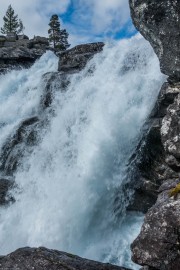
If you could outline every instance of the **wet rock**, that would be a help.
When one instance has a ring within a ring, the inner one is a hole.
[[[67,88],[70,83],[70,78],[68,73],[67,72],[63,73],[57,72],[52,72],[44,74],[43,79],[44,86],[43,87],[44,90],[43,93],[41,100],[41,109],[44,110],[52,105],[54,98],[55,93],[56,91],[61,92],[66,91]]]
[[[37,248],[29,248],[28,247],[19,249],[12,253],[6,256],[0,258],[0,269],[22,270],[26,269],[33,270],[31,269],[42,270],[72,270],[125,270],[125,268],[109,264],[105,264],[98,262],[81,258],[77,256],[63,252],[55,250],[51,250],[43,247]]]
[[[9,190],[12,189],[14,185],[14,181],[11,179],[0,178],[0,206],[2,206],[8,204],[9,202],[13,202],[14,200],[8,193]]]
[[[172,0],[154,0],[150,1],[144,0],[129,0],[131,12],[131,16],[135,26],[140,32],[151,44],[159,58],[160,62],[161,69],[163,73],[169,76],[170,81],[178,82],[180,79],[180,33],[179,29],[180,27],[179,23],[180,19],[180,1],[178,0],[170,1]]]
[[[38,139],[38,135],[37,128],[38,130],[40,124],[39,119],[39,118],[35,116],[25,120],[21,123],[17,129],[14,134],[11,135],[3,146],[0,153],[0,170],[3,175],[13,175],[13,174],[17,167],[20,163],[20,161],[23,157],[24,156],[26,151],[28,152],[32,150],[32,146],[33,146],[37,143]]]
[[[60,71],[67,72],[77,72],[83,69],[86,65],[89,60],[97,53],[102,51],[104,46],[104,43],[100,42],[98,43],[91,43],[87,44],[79,45],[73,48],[60,53],[59,56],[60,60],[59,61],[59,66],[58,70]]]

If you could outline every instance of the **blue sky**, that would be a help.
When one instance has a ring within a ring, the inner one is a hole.
[[[3,25],[2,17],[3,17],[9,4],[11,4],[15,11],[23,21],[25,26],[25,33],[31,37],[35,35],[47,36],[48,25],[50,17],[54,13],[58,14],[60,19],[62,28],[66,28],[69,33],[69,42],[73,45],[87,42],[104,41],[111,39],[117,39],[133,36],[136,32],[131,22],[129,9],[128,0],[0,0],[1,11],[0,12],[0,25]]]

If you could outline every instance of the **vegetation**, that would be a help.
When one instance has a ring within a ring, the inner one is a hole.
[[[172,197],[174,196],[175,200],[180,192],[180,183],[178,183],[175,188],[171,189],[169,193],[169,196]]]
[[[50,27],[48,31],[49,37],[49,41],[51,45],[52,45],[54,49],[59,50],[65,50],[71,45],[68,42],[68,37],[69,35],[65,29],[61,30],[60,28],[60,24],[58,15],[55,14],[51,17],[49,25]]]
[[[4,22],[4,26],[1,29],[1,33],[4,34],[9,34],[7,33],[11,32],[18,34],[21,34],[19,33],[23,32],[24,28],[22,21],[18,19],[18,15],[16,14],[15,16],[15,13],[11,5],[9,5],[8,10],[7,8],[6,14],[3,18]]]

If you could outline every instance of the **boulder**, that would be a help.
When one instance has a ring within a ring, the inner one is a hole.
[[[87,63],[95,54],[100,52],[103,50],[104,44],[105,43],[100,42],[98,43],[92,43],[79,45],[71,49],[61,52],[58,54],[59,58],[59,66],[58,70],[64,72],[77,72],[81,70],[85,67]]]
[[[25,269],[30,270],[34,269],[39,270],[97,270],[129,270],[122,267],[116,266],[110,264],[106,264],[90,260],[85,259],[71,254],[55,250],[48,249],[43,247],[37,248],[31,248],[27,247],[23,248],[17,250],[9,255],[0,257],[0,269],[23,270]]]
[[[149,1],[145,0],[129,0],[131,12],[131,16],[135,26],[140,32],[151,44],[160,60],[161,71],[165,74],[169,76],[169,80],[177,83],[180,79],[180,30],[180,0],[153,0]]]
[[[178,270],[180,263],[180,200],[178,195],[176,199],[169,196],[171,188],[175,187],[179,179],[175,180],[170,180],[163,184],[159,191],[161,191],[158,197],[156,204],[150,209],[146,215],[140,234],[131,246],[133,254],[132,257],[133,261],[141,265],[151,267],[148,269],[169,270]]]

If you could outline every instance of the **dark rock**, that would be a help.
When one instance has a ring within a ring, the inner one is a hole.
[[[79,45],[73,48],[60,53],[59,56],[60,60],[59,61],[59,66],[58,70],[60,71],[67,72],[73,71],[71,72],[77,72],[83,69],[86,65],[89,60],[97,53],[102,51],[104,46],[104,43],[100,42],[98,43],[94,43]]]
[[[41,99],[41,106],[43,110],[51,106],[54,98],[55,91],[62,91],[60,92],[66,91],[67,88],[70,83],[70,78],[68,73],[62,73],[62,74],[58,72],[51,72],[43,75],[44,86],[43,89],[44,89],[42,98]]]
[[[11,135],[3,146],[1,150],[0,157],[0,170],[3,174],[4,175],[12,175],[16,169],[20,162],[20,159],[22,159],[25,153],[25,152],[29,152],[29,154],[32,150],[32,146],[33,146],[37,143],[38,139],[38,134],[37,129],[39,128],[40,122],[38,117],[33,117],[28,119],[27,119],[22,122],[17,129],[14,134]],[[26,147],[26,151],[25,150]]]
[[[14,181],[10,179],[8,179],[0,178],[0,206],[5,205],[10,202],[13,202],[14,200],[9,194],[8,196],[8,191],[13,188],[14,184]]]
[[[131,178],[135,185],[135,190],[134,197],[129,205],[128,210],[139,211],[146,213],[151,206],[153,206],[156,201],[158,194],[158,190],[162,183],[167,180],[171,179],[175,179],[179,178],[179,161],[173,156],[169,154],[166,150],[164,146],[162,135],[162,126],[166,125],[165,119],[167,118],[167,113],[170,107],[175,105],[175,101],[178,97],[180,90],[178,84],[169,85],[169,83],[165,83],[162,87],[156,104],[149,118],[145,124],[142,132],[143,136],[134,154],[131,159],[131,167],[134,167]],[[166,136],[166,141],[164,137],[165,143],[168,139],[166,134]],[[169,136],[172,136],[172,133],[170,132]],[[177,124],[177,118],[176,121]]]
[[[81,270],[126,270],[125,268],[109,264],[105,264],[98,262],[81,258],[77,256],[63,252],[55,250],[51,250],[43,247],[37,248],[31,248],[28,247],[19,249],[12,253],[6,256],[0,257],[0,269],[22,270],[26,269],[33,270],[31,269],[42,270]]]
[[[150,1],[144,0],[129,0],[131,12],[132,19],[136,27],[140,32],[151,44],[159,58],[162,72],[170,77],[170,80],[177,82],[180,80],[180,38],[180,0],[154,0]]]

